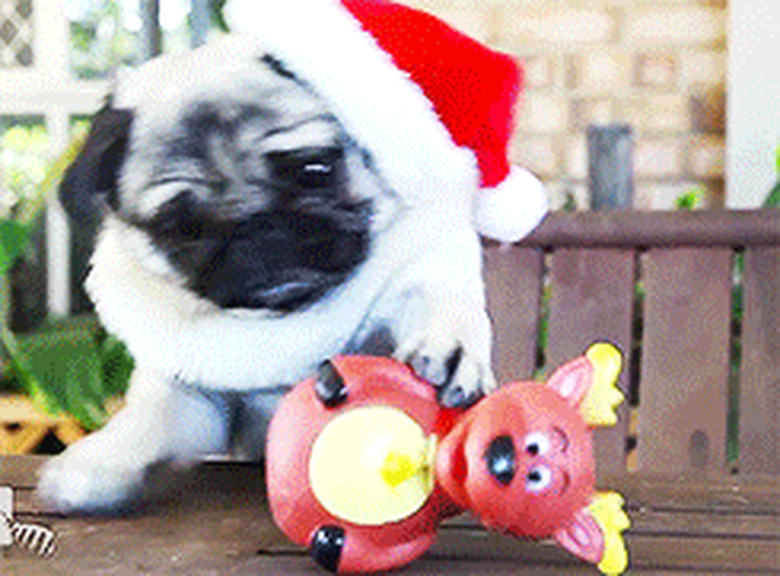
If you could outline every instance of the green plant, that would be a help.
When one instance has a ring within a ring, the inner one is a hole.
[[[41,184],[30,194],[18,195],[16,204],[5,217],[0,218],[0,275],[4,296],[0,310],[0,342],[5,356],[2,376],[7,386],[24,391],[40,406],[51,413],[71,413],[87,430],[102,426],[106,418],[105,401],[124,392],[132,367],[132,361],[121,343],[108,336],[92,316],[67,318],[48,321],[31,333],[20,335],[13,333],[9,323],[10,295],[8,273],[28,248],[35,229],[40,223],[50,191],[56,187],[63,173],[81,147],[81,139],[75,139],[65,152],[49,167]]]
[[[780,207],[780,145],[778,145],[775,155],[777,180],[773,188],[769,193],[766,198],[763,205],[765,207]]]
[[[212,20],[214,27],[223,32],[228,32],[229,28],[223,14],[227,0],[211,0],[210,4],[211,6],[211,10]]]
[[[700,186],[694,186],[689,190],[677,197],[675,201],[675,208],[679,210],[694,210],[700,208],[706,195],[706,190]]]

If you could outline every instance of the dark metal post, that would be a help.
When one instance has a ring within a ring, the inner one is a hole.
[[[147,60],[159,55],[162,53],[162,34],[160,24],[160,0],[141,0],[140,7],[142,21],[141,38],[141,56],[142,60]]]
[[[629,209],[633,206],[634,198],[633,155],[633,132],[630,126],[621,123],[601,126],[590,126],[587,130],[589,163],[588,185],[590,194],[591,209],[598,210]]]
[[[211,4],[210,0],[191,0],[191,12],[192,38],[191,42],[193,47],[198,47],[206,43],[211,27]]]

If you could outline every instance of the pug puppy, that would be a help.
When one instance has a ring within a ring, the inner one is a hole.
[[[472,222],[473,189],[439,198],[405,193],[389,186],[368,150],[360,146],[321,97],[304,81],[252,42],[233,36],[187,54],[154,60],[121,79],[107,106],[96,116],[87,143],[62,183],[61,198],[73,213],[94,205],[104,214],[86,286],[104,325],[126,343],[136,363],[123,408],[101,430],[74,444],[43,467],[38,488],[44,499],[63,512],[115,511],[141,494],[147,472],[158,462],[191,463],[206,454],[233,451],[251,459],[261,457],[266,424],[280,395],[335,354],[357,352],[386,353],[406,362],[438,388],[440,401],[447,406],[467,405],[495,386],[490,366],[491,334],[482,281],[480,240]]]

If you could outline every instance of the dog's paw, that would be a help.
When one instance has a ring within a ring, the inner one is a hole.
[[[425,325],[413,336],[402,342],[396,353],[397,358],[409,364],[415,372],[438,389],[439,402],[446,407],[462,407],[471,405],[488,392],[495,388],[495,382],[490,363],[490,345],[491,335],[490,322],[485,311],[480,307],[469,306],[457,300],[448,299],[431,303]]]
[[[125,466],[112,465],[106,455],[95,455],[93,459],[71,449],[47,462],[39,472],[38,493],[46,505],[61,513],[109,513],[121,510],[134,500],[139,493],[144,480],[144,470]]]

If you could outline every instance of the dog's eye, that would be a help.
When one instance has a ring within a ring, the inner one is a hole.
[[[335,186],[338,180],[339,170],[343,155],[341,148],[316,148],[270,153],[267,157],[271,165],[274,176],[278,179],[305,189],[323,189]]]

